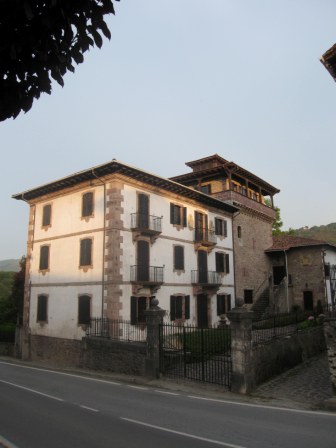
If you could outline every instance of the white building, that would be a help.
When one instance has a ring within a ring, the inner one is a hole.
[[[26,286],[24,308],[24,325],[31,337],[48,337],[72,340],[81,340],[92,317],[129,320],[135,325],[143,323],[143,310],[149,307],[151,297],[156,296],[161,308],[167,311],[166,319],[175,322],[186,322],[202,326],[214,324],[235,303],[232,219],[237,207],[178,183],[112,160],[107,163],[27,191],[12,196],[16,199],[26,201],[30,207],[27,252]]]

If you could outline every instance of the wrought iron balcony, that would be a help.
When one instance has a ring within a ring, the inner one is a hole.
[[[152,266],[147,266],[143,265],[134,265],[130,267],[131,271],[130,272],[130,276],[131,282],[140,284],[149,285],[161,285],[164,281],[164,267]]]
[[[197,285],[209,286],[218,287],[222,282],[221,273],[214,271],[213,271],[191,270],[191,283]]]
[[[194,238],[194,242],[197,243],[201,243],[202,245],[211,246],[216,244],[217,240],[216,236],[214,231],[207,228],[195,228]]]
[[[131,229],[139,232],[143,234],[152,235],[159,235],[162,231],[162,217],[159,217],[142,213],[131,213]]]

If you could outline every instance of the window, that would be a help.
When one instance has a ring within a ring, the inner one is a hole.
[[[216,268],[216,272],[220,273],[224,273],[228,274],[230,272],[229,261],[229,254],[222,253],[220,252],[216,252],[215,255]]]
[[[205,184],[207,185],[203,185],[200,187],[200,191],[203,193],[207,194],[211,194],[211,184]]]
[[[82,239],[80,242],[80,266],[91,266],[92,262],[92,241],[91,237],[86,239]]]
[[[184,247],[182,246],[174,246],[174,269],[177,270],[184,270]]]
[[[144,313],[147,308],[149,308],[150,297],[138,297],[132,296],[131,299],[131,325],[147,323],[146,322],[146,318]]]
[[[91,316],[91,297],[87,295],[82,295],[78,297],[78,324],[81,325],[86,325],[90,324]]]
[[[324,272],[326,277],[330,277],[330,263],[326,264],[324,266]]]
[[[190,296],[176,295],[172,295],[170,298],[170,320],[172,321],[179,320],[183,320],[190,319]]]
[[[86,217],[94,215],[93,214],[93,192],[88,192],[82,195],[82,217]]]
[[[180,225],[184,227],[186,227],[187,223],[187,208],[182,206],[171,203],[170,206],[170,222],[171,224]]]
[[[242,231],[241,226],[238,226],[237,229],[237,234],[238,238],[242,238]]]
[[[49,268],[49,246],[41,246],[40,249],[40,253],[39,270],[41,271],[50,269]]]
[[[42,225],[42,227],[46,227],[51,225],[51,204],[48,204],[43,207]]]
[[[252,304],[253,302],[253,289],[244,289],[244,303],[247,304]]]
[[[218,235],[222,236],[227,237],[227,221],[219,218],[215,218],[215,234]]]
[[[37,310],[37,322],[47,322],[47,305],[48,297],[45,295],[38,295]]]
[[[217,294],[217,315],[219,316],[225,314],[229,311],[231,310],[231,295],[229,294]]]

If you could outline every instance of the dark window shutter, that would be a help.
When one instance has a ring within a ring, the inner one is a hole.
[[[185,319],[190,319],[190,296],[188,295],[186,296],[185,297]]]
[[[225,220],[223,221],[224,225],[224,237],[227,237],[227,221]]]
[[[47,320],[47,296],[45,295],[39,295],[38,298],[37,318],[37,321],[42,322],[48,321]]]
[[[91,313],[90,306],[90,301],[91,301],[90,297],[86,295],[81,295],[83,296],[79,296],[78,307],[78,324],[86,324],[84,325],[90,324]]]
[[[228,273],[230,272],[229,260],[230,258],[229,259],[229,254],[225,254],[225,272]]]
[[[173,321],[174,321],[176,317],[175,316],[176,301],[176,297],[174,296],[170,296],[170,320]]]
[[[45,270],[49,268],[49,246],[41,246],[40,251],[40,260],[39,269],[41,270]]]
[[[182,319],[183,315],[183,307],[182,296],[177,296],[176,298],[175,305],[176,309],[175,310],[175,318],[180,319]]]
[[[82,198],[82,215],[83,217],[87,216],[91,216],[93,213],[93,193],[91,192],[87,192],[89,193],[85,193]]]
[[[183,227],[186,227],[187,225],[187,208],[185,207],[184,206],[182,210],[183,212],[183,222],[182,220]]]
[[[218,316],[222,314],[223,314],[222,305],[222,295],[218,294],[217,295],[217,314]]]
[[[137,323],[137,297],[131,296],[131,324],[134,325]]]
[[[145,297],[139,297],[137,300],[137,319],[138,323],[144,323],[146,322],[146,318],[144,314],[144,313],[147,308],[147,298]]]
[[[227,309],[226,307],[227,312],[231,310],[231,294],[228,294],[227,297]]]
[[[216,272],[224,272],[224,254],[216,252],[215,256],[216,266]]]
[[[184,247],[182,246],[174,246],[174,268],[177,270],[184,270]]]
[[[174,224],[174,204],[172,203],[170,203],[170,223],[173,224]]]
[[[87,266],[91,265],[92,261],[92,239],[82,239],[80,243],[80,266]]]
[[[215,234],[217,235],[221,235],[221,220],[217,218],[215,218]]]
[[[50,204],[43,206],[43,211],[42,226],[49,226],[51,222],[51,206]]]

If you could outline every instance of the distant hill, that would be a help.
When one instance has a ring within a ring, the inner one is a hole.
[[[306,227],[301,228],[297,229],[290,229],[292,234],[295,236],[308,238],[320,240],[328,242],[336,245],[336,223],[331,223],[327,225],[315,226],[310,228]]]
[[[6,260],[0,260],[0,271],[4,271],[9,272],[9,271],[14,272],[16,272],[20,271],[20,260],[18,259],[8,259]]]

